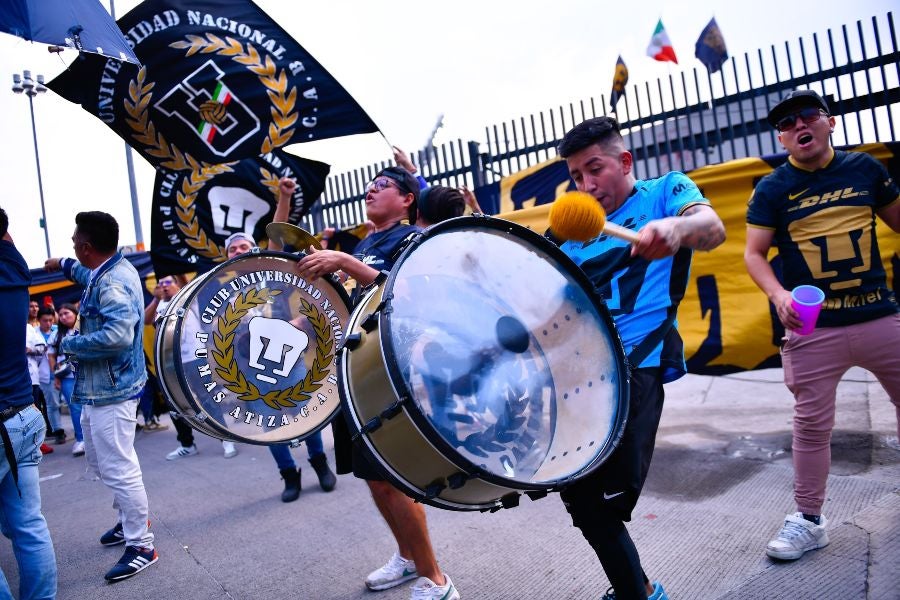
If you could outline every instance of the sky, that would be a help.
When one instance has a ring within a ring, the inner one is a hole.
[[[573,102],[609,94],[617,56],[621,55],[630,70],[629,87],[702,65],[694,58],[694,43],[709,19],[715,17],[732,57],[789,41],[879,17],[880,21],[897,4],[888,0],[823,3],[758,0],[751,2],[637,0],[612,3],[593,0],[516,0],[425,2],[410,0],[321,0],[317,3],[282,0],[257,0],[257,4],[301,44],[357,99],[391,143],[410,151],[423,147],[441,115],[445,115],[435,143],[459,139],[483,141],[485,127]],[[75,213],[84,210],[104,210],[118,219],[121,245],[135,245],[136,236],[123,141],[105,125],[79,107],[48,91],[33,100],[51,256],[70,256]],[[0,94],[0,205],[10,216],[10,233],[31,268],[42,266],[47,254],[44,233],[40,228],[41,208],[28,97],[11,92],[13,74],[27,69],[50,80],[75,58],[74,50],[51,55],[44,46],[0,33],[0,80],[7,84]],[[390,150],[381,135],[374,134],[286,147],[291,153],[332,164],[332,175],[390,158]],[[133,152],[142,236],[148,250],[154,169]],[[678,67],[646,57],[647,44],[660,17],[679,58]],[[119,17],[139,3],[132,0],[117,0],[114,7]]]

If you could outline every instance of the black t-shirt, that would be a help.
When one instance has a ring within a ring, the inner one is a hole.
[[[32,389],[25,351],[26,342],[25,337],[27,324],[29,299],[28,288],[31,282],[31,274],[24,259],[12,243],[0,239],[0,306],[4,307],[0,315],[0,338],[3,342],[0,346],[0,410],[15,406],[27,405],[33,402]]]
[[[888,287],[876,237],[875,212],[899,200],[900,190],[883,165],[866,153],[837,151],[827,166],[812,172],[796,167],[787,161],[758,183],[748,205],[747,222],[749,226],[772,230],[782,265],[784,284],[787,290],[802,285],[813,285],[825,291],[826,298],[816,326],[831,327],[865,322],[900,311],[893,291]]]
[[[417,226],[398,223],[383,231],[372,233],[357,244],[352,255],[365,264],[379,271],[390,271],[398,257],[399,251],[405,241],[412,235],[422,230]],[[359,300],[360,287],[358,286],[354,291],[352,299],[354,304]]]

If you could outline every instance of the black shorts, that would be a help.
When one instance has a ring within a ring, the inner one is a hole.
[[[561,491],[560,496],[573,519],[573,524],[577,526],[599,514],[606,513],[622,521],[630,521],[632,511],[638,500],[649,469],[664,401],[661,368],[634,369],[631,376],[628,420],[621,442],[606,462],[590,474]]]
[[[332,428],[335,451],[336,471],[339,475],[352,473],[358,478],[373,481],[383,481],[387,478],[362,441],[353,442],[348,425],[343,414],[338,414],[332,422]]]

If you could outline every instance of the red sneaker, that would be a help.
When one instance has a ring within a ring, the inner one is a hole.
[[[41,443],[40,449],[41,453],[47,455],[45,454],[53,453],[54,449],[45,443]]]

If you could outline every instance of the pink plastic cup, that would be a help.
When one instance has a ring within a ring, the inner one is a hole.
[[[802,285],[797,287],[791,292],[792,298],[792,306],[798,313],[803,324],[801,328],[793,331],[800,335],[807,335],[813,332],[820,310],[825,298],[824,292],[817,287],[808,285]]]

